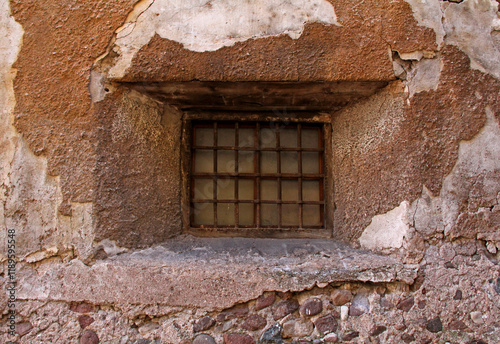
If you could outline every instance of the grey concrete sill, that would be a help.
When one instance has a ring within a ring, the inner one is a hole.
[[[209,310],[223,309],[255,298],[267,290],[284,291],[299,291],[319,285],[338,281],[389,282],[400,281],[412,284],[416,276],[416,267],[403,265],[392,258],[354,249],[334,241],[322,239],[260,239],[238,238],[204,238],[183,237],[174,239],[163,245],[139,251],[123,254],[97,262],[90,267],[77,260],[54,266],[42,272],[23,270],[23,282],[19,291],[19,298],[73,301],[88,301],[98,304],[163,304],[171,306],[194,307]]]

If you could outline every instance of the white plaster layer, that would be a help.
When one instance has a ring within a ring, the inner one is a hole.
[[[451,4],[445,9],[443,22],[446,33],[446,43],[456,45],[471,58],[471,67],[492,75],[500,80],[500,46],[496,46],[495,42],[492,35],[499,19],[498,8],[499,3],[495,0],[466,0],[462,3],[458,4]]]
[[[443,15],[441,7],[441,1],[437,0],[404,0],[409,3],[413,11],[414,16],[420,25],[427,27],[434,30],[436,35],[436,41],[438,45],[441,45],[443,42],[445,34],[444,29],[442,25],[442,19]]]
[[[451,173],[445,178],[439,196],[434,196],[424,185],[421,197],[416,200],[409,206],[407,201],[402,202],[400,206],[384,214],[373,217],[371,224],[366,228],[359,239],[361,246],[365,248],[377,251],[385,251],[402,247],[402,244],[411,239],[410,231],[414,229],[424,238],[432,237],[436,233],[443,232],[447,236],[457,224],[464,203],[469,205],[465,211],[474,214],[491,212],[491,209],[478,206],[485,203],[491,207],[498,207],[500,201],[497,197],[500,193],[500,126],[492,110],[488,106],[486,109],[487,121],[485,125],[473,140],[460,142],[457,161]],[[477,239],[497,239],[487,236],[491,233],[478,232]]]
[[[480,196],[481,202],[491,205],[498,205],[499,201],[497,197],[500,192],[500,127],[490,108],[486,108],[487,120],[486,124],[475,138],[469,141],[461,141],[459,148],[457,161],[451,173],[444,179],[442,188],[439,196],[433,196],[425,187],[421,197],[413,202],[410,213],[414,214],[412,218],[415,229],[421,234],[428,237],[437,232],[443,232],[447,235],[453,228],[457,222],[462,204],[466,203],[470,207],[466,211],[473,213],[487,211],[478,206],[479,201],[476,197]],[[480,232],[477,238],[481,238]]]
[[[403,201],[399,206],[384,214],[374,216],[369,226],[364,231],[359,239],[360,243],[363,248],[374,250],[395,249],[402,247],[404,238],[409,229],[408,212],[409,208],[409,204],[407,201]]]
[[[79,253],[89,252],[92,241],[92,229],[91,204],[72,204],[73,217],[59,216],[57,210],[62,200],[59,178],[47,174],[47,159],[33,154],[14,126],[14,117],[15,99],[13,87],[15,72],[12,67],[18,55],[22,43],[23,29],[11,16],[8,1],[0,1],[0,203],[0,242],[6,243],[7,229],[14,229],[16,233],[16,254],[19,259],[25,258],[32,262],[39,261],[54,255],[63,250],[76,248]],[[6,245],[0,245],[0,261],[5,259]]]
[[[430,28],[435,31],[438,45],[447,44],[455,45],[468,55],[471,60],[471,67],[482,71],[500,79],[500,45],[499,34],[500,20],[498,10],[498,2],[494,0],[466,0],[460,3],[453,3],[436,0],[405,0],[412,8],[415,17],[420,25]]]
[[[486,124],[482,129],[478,135],[469,141],[464,141],[460,143],[457,162],[452,171],[444,180],[440,196],[442,200],[443,220],[445,233],[449,232],[456,222],[461,204],[465,199],[471,208],[474,207],[474,195],[481,195],[482,200],[489,200],[490,204],[498,204],[497,196],[500,192],[500,127],[491,109],[486,107],[487,120]],[[469,211],[477,211],[473,208]]]
[[[407,85],[409,90],[409,94],[410,98],[414,95],[423,91],[437,90],[438,86],[441,72],[442,68],[442,63],[441,58],[437,57],[432,59],[428,59],[424,58],[421,60],[412,64],[412,69],[407,76],[408,80]]]
[[[296,40],[302,34],[305,24],[309,22],[319,22],[325,24],[339,25],[332,4],[325,0],[259,0],[249,1],[211,0],[150,0],[140,2],[128,18],[129,22],[117,30],[114,50],[120,55],[118,60],[109,72],[109,78],[121,78],[129,66],[135,54],[157,34],[161,37],[181,43],[186,49],[199,52],[212,51],[243,41],[254,38],[260,38],[285,34]]]

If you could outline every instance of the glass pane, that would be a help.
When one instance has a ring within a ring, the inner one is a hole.
[[[281,194],[282,192],[282,200],[285,201],[298,201],[299,199],[299,190],[298,181],[294,180],[283,180],[282,183]]]
[[[198,146],[208,146],[212,147],[214,144],[214,133],[213,128],[196,128],[195,133],[195,145]]]
[[[319,140],[319,129],[302,129],[301,133],[302,139],[301,137],[301,142],[302,148],[317,148],[321,147]]]
[[[218,179],[217,182],[217,199],[220,200],[229,200],[235,199],[235,180],[233,179]]]
[[[268,226],[272,225],[277,226],[278,224],[278,205],[274,204],[261,204],[260,208],[261,210],[261,225]]]
[[[255,154],[256,153],[249,151],[239,151],[238,154],[239,158],[238,165],[238,172],[243,173],[254,173],[255,159],[254,160]]]
[[[206,173],[214,172],[213,165],[213,151],[211,150],[196,150],[195,153],[195,164],[194,168],[195,172]]]
[[[213,225],[214,223],[214,211],[213,204],[211,203],[195,203],[193,209],[193,219],[194,225]]]
[[[235,225],[235,204],[231,203],[220,203],[218,204],[217,205],[217,224],[220,225]]]
[[[241,128],[239,129],[238,146],[241,147],[254,147],[255,135],[255,129],[251,128]]]
[[[308,181],[304,180],[302,183],[302,197],[303,201],[320,201],[320,182],[318,181]]]
[[[278,184],[277,180],[261,180],[260,188],[261,192],[261,199],[264,200],[277,200],[278,198]]]
[[[234,173],[235,171],[235,151],[223,150],[219,150],[221,151],[217,151],[217,172]]]
[[[276,146],[276,130],[273,128],[264,128],[260,130],[260,144],[261,148],[275,148]]]
[[[260,170],[261,168],[261,173],[277,173],[277,153],[275,152],[261,152],[261,163]]]
[[[240,203],[239,206],[239,224],[242,225],[254,225],[254,204],[246,203]]]
[[[285,225],[292,226],[298,226],[299,224],[299,205],[297,204],[283,204],[282,207],[282,225],[287,226]]]
[[[217,142],[218,146],[231,146],[231,147],[235,146],[235,129],[233,128],[218,128],[217,131]]]
[[[297,129],[293,128],[285,128],[280,131],[280,145],[281,147],[290,148],[296,148],[298,145],[298,137],[297,139],[298,134]]]
[[[303,152],[302,155],[302,173],[305,174],[319,174],[320,172],[320,166],[319,153],[317,152]]]
[[[281,173],[292,173],[297,174],[298,172],[298,153],[296,152],[281,152]]]
[[[211,179],[195,179],[194,184],[194,199],[212,199],[214,198],[213,193],[213,187],[214,181]]]
[[[321,225],[320,212],[320,205],[303,205],[303,225],[306,226],[317,226]]]
[[[254,180],[248,179],[242,179],[238,180],[238,191],[239,195],[238,199],[241,200],[254,200],[255,197]]]

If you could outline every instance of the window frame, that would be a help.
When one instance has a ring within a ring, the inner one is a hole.
[[[182,185],[181,194],[183,232],[189,234],[202,237],[234,236],[264,238],[331,238],[333,230],[333,181],[332,174],[331,115],[317,112],[261,111],[244,112],[232,111],[216,111],[192,110],[183,113],[182,127],[181,168]],[[323,166],[324,170],[323,191],[324,198],[323,219],[323,228],[302,228],[281,226],[283,228],[248,228],[220,227],[216,226],[203,228],[191,226],[191,171],[193,159],[192,154],[192,140],[193,122],[222,122],[225,121],[242,123],[247,122],[278,122],[298,124],[297,123],[321,125],[323,142]]]

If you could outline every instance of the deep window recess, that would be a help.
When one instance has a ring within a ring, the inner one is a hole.
[[[325,179],[323,125],[307,123],[292,123],[282,124],[274,122],[218,122],[194,121],[192,125],[191,142],[190,207],[190,223],[192,228],[261,229],[322,229],[325,225],[325,211],[324,188]]]

